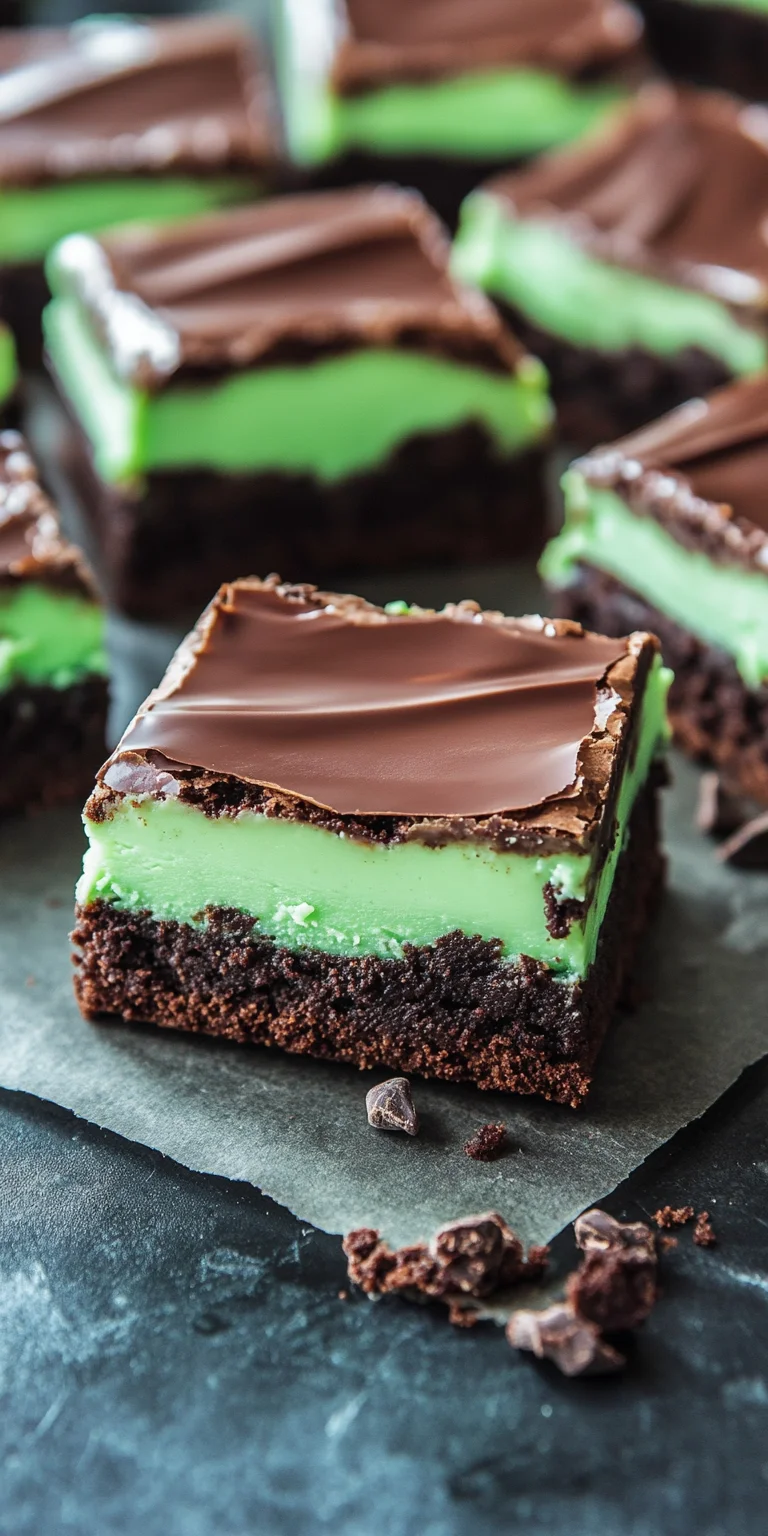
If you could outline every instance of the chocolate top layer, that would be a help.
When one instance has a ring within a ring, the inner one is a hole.
[[[94,595],[92,580],[79,552],[61,536],[58,521],[52,505],[40,486],[35,466],[23,437],[16,431],[0,431],[0,587],[20,581],[29,581]]]
[[[593,796],[587,821],[608,792],[615,747],[625,737],[638,657],[656,644],[644,635],[615,641],[587,634],[578,626],[538,619],[512,620],[466,603],[436,612],[389,613],[356,598],[322,594],[313,588],[284,586],[274,577],[225,585],[177,654],[162,685],[141,709],[100,778],[111,789],[130,793],[156,786],[136,764],[232,776],[349,817],[475,818],[539,806],[544,821],[557,823],[556,802],[569,803],[574,817],[587,783]]]
[[[591,138],[581,146],[542,158],[529,169],[491,179],[483,188],[510,205],[518,216],[565,224],[575,241],[602,259],[701,290],[733,306],[755,309],[768,308],[768,108],[742,105],[726,96],[653,87],[641,92],[634,105],[618,114],[611,130]]]
[[[87,20],[66,29],[36,29],[0,32],[0,185],[22,185],[86,177],[191,171],[206,174],[234,168],[261,169],[273,156],[273,142],[267,86],[247,30],[235,20],[206,17],[157,23],[120,18]]]
[[[617,443],[597,450],[576,463],[592,486],[615,489],[636,511],[651,515],[684,544],[707,552],[715,559],[768,572],[768,377],[759,376],[734,383],[704,400],[694,400]]]
[[[521,65],[544,67],[570,75],[623,58],[636,45],[643,28],[637,12],[622,0],[468,0],[343,0],[342,31],[333,71],[334,86],[344,94],[405,80],[429,79],[477,69]]]
[[[415,344],[434,348],[497,370],[515,368],[521,352],[486,298],[458,287],[448,272],[448,246],[441,224],[419,195],[390,186],[285,197],[172,225],[148,226],[100,240],[74,235],[58,247],[56,287],[74,292],[85,308],[120,378],[154,389],[182,367],[218,369],[285,360],[352,345]]]

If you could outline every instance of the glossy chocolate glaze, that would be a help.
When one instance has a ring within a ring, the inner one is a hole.
[[[62,281],[84,304],[119,376],[155,388],[182,367],[235,367],[354,345],[419,344],[497,369],[513,369],[522,354],[486,297],[460,288],[448,274],[448,246],[442,227],[418,194],[389,186],[287,196],[169,226],[146,226],[101,240],[76,235],[59,247]]]
[[[66,30],[47,28],[0,32],[0,185],[24,185],[86,177],[191,172],[211,174],[234,169],[261,170],[274,151],[267,87],[246,28],[234,20],[203,17],[155,23],[118,18],[78,23]]]
[[[158,788],[157,768],[195,768],[263,785],[346,816],[477,817],[570,797],[574,808],[587,777],[600,782],[599,795],[606,798],[616,744],[625,738],[638,656],[654,646],[645,636],[616,641],[589,635],[575,626],[538,619],[514,620],[481,612],[475,603],[392,616],[360,599],[319,593],[313,588],[283,586],[273,577],[224,586],[174,660],[163,683],[141,709],[100,778],[118,794]],[[154,767],[142,778],[141,759]]]
[[[461,73],[474,69],[522,65],[547,68],[570,75],[623,59],[634,48],[643,31],[639,14],[623,0],[468,0],[370,0],[343,0],[341,39],[334,63],[333,80],[339,92],[366,90],[396,81],[426,79]]]
[[[0,431],[0,586],[22,580],[93,594],[93,587],[90,575],[78,551],[62,537],[54,508],[40,486],[36,468],[22,436],[16,431]]]
[[[612,130],[593,136],[581,146],[542,158],[528,169],[491,179],[483,188],[510,205],[518,216],[563,223],[577,242],[605,260],[705,292],[737,308],[758,312],[768,307],[768,108],[742,105],[727,96],[652,86],[641,92],[634,105],[617,115]]]
[[[751,566],[768,575],[768,376],[763,375],[731,385],[703,400],[692,401],[636,433],[578,462],[590,484],[616,489],[634,510],[650,513],[686,545],[702,549],[716,559]]]

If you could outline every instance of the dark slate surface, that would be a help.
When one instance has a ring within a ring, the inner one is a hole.
[[[665,1292],[623,1379],[571,1382],[511,1351],[493,1324],[457,1333],[439,1312],[394,1301],[339,1300],[345,1270],[338,1240],[309,1229],[248,1187],[202,1177],[28,1098],[0,1094],[3,1229],[0,1244],[0,1440],[2,1536],[236,1536],[314,1532],[431,1536],[522,1531],[588,1536],[763,1536],[768,1504],[768,1226],[767,1063],[755,1069],[697,1126],[683,1133],[610,1202],[614,1213],[637,1217],[668,1201],[709,1207],[722,1242],[715,1251],[699,1251],[686,1230],[665,1264]],[[556,1259],[566,1268],[571,1246],[559,1244]]]

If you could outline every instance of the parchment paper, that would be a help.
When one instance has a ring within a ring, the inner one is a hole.
[[[618,1023],[603,1053],[593,1094],[583,1112],[416,1080],[414,1089],[424,1128],[416,1140],[374,1131],[367,1125],[363,1095],[376,1076],[279,1054],[116,1025],[86,1025],[73,1004],[67,936],[83,839],[76,812],[53,813],[0,830],[0,1084],[39,1095],[198,1170],[250,1181],[314,1225],[338,1233],[362,1224],[378,1226],[395,1243],[429,1234],[446,1219],[495,1206],[528,1241],[546,1241],[588,1204],[606,1194],[660,1143],[713,1102],[746,1066],[768,1050],[768,878],[725,871],[716,865],[711,847],[691,827],[696,774],[685,764],[675,764],[676,785],[669,808],[670,887],[643,955],[641,974],[652,990],[652,1001]],[[463,1141],[481,1124],[498,1118],[508,1122],[512,1150],[494,1165],[475,1164],[463,1153]]]

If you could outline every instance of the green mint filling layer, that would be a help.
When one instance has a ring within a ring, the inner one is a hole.
[[[123,800],[109,821],[85,823],[90,843],[77,895],[82,904],[102,899],[128,910],[148,910],[157,918],[198,924],[207,905],[235,908],[252,915],[259,932],[294,950],[306,947],[344,955],[402,956],[404,944],[425,945],[454,930],[502,941],[504,954],[510,961],[523,953],[545,961],[567,981],[583,975],[592,961],[618,861],[627,836],[632,807],[666,732],[667,672],[657,663],[647,683],[637,754],[625,774],[617,808],[618,835],[595,885],[585,922],[574,923],[566,939],[553,939],[546,927],[543,888],[549,881],[560,896],[583,899],[590,885],[591,859],[588,854],[535,857],[460,842],[434,849],[415,842],[390,846],[363,844],[306,823],[289,822],[246,811],[233,818],[208,819],[200,810],[173,800]]]
[[[0,588],[0,691],[19,683],[45,684],[58,689],[67,688],[87,674],[106,674],[108,669],[104,641],[104,617],[100,606],[82,596],[32,582],[20,582]]]
[[[253,200],[254,180],[243,176],[198,178],[126,176],[112,179],[76,180],[54,185],[20,189],[10,188],[0,189],[0,261],[42,260],[55,243],[70,233],[103,230],[128,221],[181,218],[231,204]]]
[[[567,517],[562,531],[546,548],[540,564],[541,573],[550,586],[564,589],[576,579],[578,565],[585,563],[610,574],[699,639],[726,651],[733,659],[746,686],[753,688],[768,680],[768,576],[737,567],[717,564],[701,552],[685,549],[651,517],[634,514],[614,491],[589,487],[580,472],[571,469],[564,478]]]
[[[365,348],[301,366],[282,366],[236,371],[211,386],[173,384],[153,396],[117,379],[74,298],[59,297],[48,306],[43,318],[47,348],[59,379],[91,443],[98,472],[106,482],[123,483],[153,470],[205,467],[232,473],[277,470],[312,475],[328,483],[377,466],[402,442],[416,433],[447,431],[468,421],[485,426],[501,454],[515,452],[544,435],[552,418],[545,371],[534,359],[524,359],[515,377],[424,354],[385,348]]]
[[[726,8],[746,12],[768,15],[768,0],[688,0],[688,3],[716,7],[720,9]]]
[[[18,369],[15,345],[13,336],[9,328],[0,322],[0,404],[4,403],[11,395],[16,385],[18,378]]]
[[[518,309],[544,331],[559,336],[573,345],[614,353],[636,345],[665,358],[694,345],[720,360],[737,377],[759,371],[768,364],[768,344],[763,336],[738,321],[723,303],[707,295],[672,286],[594,259],[558,229],[536,220],[515,220],[507,216],[498,198],[475,192],[465,202],[452,260],[455,276]]]
[[[334,95],[323,80],[286,82],[287,124],[292,156],[298,163],[311,164],[327,161],[351,150],[365,150],[379,155],[443,154],[471,160],[532,154],[576,139],[589,130],[627,94],[610,85],[577,86],[552,73],[534,68],[478,72],[417,84],[399,84],[347,96]]]

